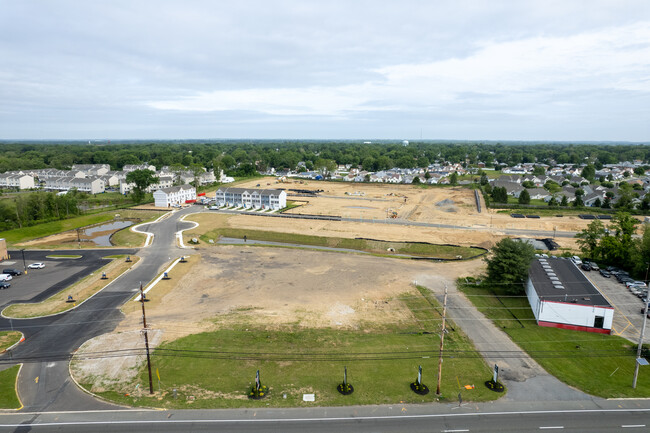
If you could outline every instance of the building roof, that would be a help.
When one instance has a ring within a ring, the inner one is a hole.
[[[284,190],[274,189],[250,188],[227,187],[225,188],[220,188],[216,191],[220,191],[224,193],[241,194],[245,192],[252,193],[256,192],[261,195],[267,196],[268,195],[280,195]]]
[[[184,185],[168,187],[169,188],[164,188],[157,190],[163,192],[167,194],[172,193],[178,192],[182,190],[189,190],[194,189],[194,187],[188,184],[184,184]]]
[[[564,258],[540,258],[533,261],[529,269],[529,276],[538,295],[542,301],[546,301],[568,303],[606,307],[612,307],[597,289],[585,276],[571,260]],[[553,280],[550,278],[558,278]]]

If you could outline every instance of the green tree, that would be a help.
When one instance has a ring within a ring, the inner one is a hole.
[[[588,164],[583,168],[582,173],[582,177],[590,181],[591,182],[593,182],[595,178],[595,174],[596,170],[594,166],[592,164]]]
[[[523,205],[527,205],[530,204],[530,199],[531,201],[530,195],[526,189],[524,189],[520,194],[518,198],[518,203]]]
[[[551,196],[550,201],[549,199],[548,206],[550,207],[557,206],[558,203],[557,202],[555,198],[555,196]]]
[[[610,209],[611,207],[611,198],[608,196],[606,196],[603,201],[601,208],[606,209]]]
[[[521,294],[524,290],[523,284],[527,277],[530,264],[534,257],[534,248],[531,244],[511,239],[512,238],[504,238],[495,245],[491,252],[491,256],[485,259],[487,263],[487,281],[492,284],[498,284],[503,285],[505,291],[514,294]]]
[[[487,185],[489,182],[489,181],[488,177],[486,173],[482,173],[481,176],[480,180],[480,184],[483,186]]]
[[[337,165],[335,161],[331,159],[319,158],[314,162],[314,168],[325,178],[331,178],[331,176],[337,168]]]
[[[412,184],[420,184],[421,182],[421,181],[420,177],[416,175],[416,176],[413,177]]]
[[[634,172],[637,176],[641,176],[644,175],[645,171],[643,167],[636,167],[635,169],[634,167]]]
[[[600,199],[601,198],[596,198],[596,199],[593,204],[593,207],[601,207],[602,203]]]
[[[605,228],[601,221],[597,219],[591,222],[586,228],[575,235],[578,244],[582,252],[589,258],[596,258],[600,239],[605,235]]]
[[[457,172],[454,171],[450,176],[450,180],[449,181],[450,185],[454,186],[458,185],[458,176]]]
[[[133,193],[134,197],[134,201],[137,203],[141,202],[144,197],[145,192],[147,188],[151,185],[156,183],[158,179],[153,171],[146,169],[142,170],[135,170],[127,173],[126,179],[127,183],[134,183]]]
[[[563,195],[560,204],[560,206],[564,207],[568,206],[568,200],[566,196],[567,195]]]
[[[546,175],[546,172],[544,168],[544,167],[535,165],[537,166],[534,166],[532,174],[536,176]]]

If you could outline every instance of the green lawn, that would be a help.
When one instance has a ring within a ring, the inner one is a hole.
[[[199,237],[206,243],[210,239],[217,239],[221,237],[229,237],[242,239],[245,235],[248,239],[256,240],[319,246],[357,250],[382,255],[395,255],[402,254],[423,257],[431,257],[447,259],[453,259],[460,256],[464,259],[472,258],[483,254],[484,250],[477,248],[441,245],[426,243],[376,241],[372,240],[329,237],[244,229],[222,227],[209,231]],[[190,237],[195,235],[191,233],[186,234]]]
[[[20,368],[18,364],[0,372],[0,408],[5,409],[18,409],[22,407],[17,395],[15,387],[17,374]]]
[[[515,342],[551,374],[568,384],[592,395],[608,398],[633,397],[637,398],[650,396],[650,371],[641,370],[636,390],[631,387],[635,362],[636,345],[621,337],[553,328],[539,327],[536,323],[531,309],[525,296],[517,297],[508,296],[495,289],[464,285],[461,289],[479,310],[507,333],[511,339]]]
[[[359,330],[315,329],[301,327],[299,323],[279,329],[254,327],[242,320],[239,325],[224,326],[220,330],[188,336],[162,345],[152,353],[156,396],[152,398],[140,393],[149,389],[147,371],[144,364],[135,381],[122,389],[99,392],[101,396],[126,404],[171,408],[284,407],[323,405],[331,406],[373,404],[417,403],[437,401],[436,395],[440,318],[440,306],[426,289],[420,288],[421,293],[409,293],[399,297],[414,316],[399,324],[388,325],[364,324]],[[490,370],[461,330],[448,321],[449,332],[445,337],[445,355],[441,386],[442,401],[456,401],[459,391],[466,401],[484,401],[496,399],[502,395],[490,391],[481,384],[491,376]],[[254,380],[256,369],[261,371],[261,382],[271,389],[263,401],[252,401],[245,397]],[[432,390],[427,396],[420,396],[411,391],[409,384],[416,379],[418,364],[423,366],[423,382]],[[343,396],[336,391],[337,383],[342,382],[344,365],[348,370],[348,379],[355,389],[353,395]],[[315,393],[316,403],[302,402],[302,393]],[[160,390],[155,371],[159,371],[162,384]],[[173,398],[172,389],[178,389],[178,399]],[[464,385],[476,385],[475,389],[465,389]],[[255,314],[254,310],[234,314]]]
[[[114,212],[102,213],[82,216],[63,220],[40,224],[33,226],[5,231],[2,235],[6,240],[8,245],[12,245],[17,243],[58,233],[90,225],[113,220],[115,211]]]

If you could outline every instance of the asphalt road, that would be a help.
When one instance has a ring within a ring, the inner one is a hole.
[[[0,330],[18,330],[24,333],[26,341],[0,357],[0,364],[14,364],[16,358],[25,363],[18,380],[18,390],[26,411],[87,410],[108,409],[116,407],[97,400],[77,388],[70,378],[67,362],[74,351],[83,343],[89,339],[113,330],[122,317],[118,307],[128,300],[138,290],[140,282],[146,283],[155,277],[164,265],[172,259],[183,255],[183,250],[175,246],[174,231],[193,226],[189,223],[177,222],[176,218],[183,212],[178,212],[171,218],[166,218],[155,224],[149,224],[140,229],[153,232],[155,236],[152,247],[140,249],[137,254],[142,258],[133,268],[86,302],[65,313],[42,318],[18,320],[0,319]],[[99,258],[106,255],[121,253],[134,254],[135,250],[102,250],[80,250],[91,259],[93,254],[97,263],[95,269],[103,264]],[[41,251],[25,251],[26,256],[35,261],[43,258],[46,253]],[[68,277],[79,278],[93,270],[92,265]],[[57,250],[55,254],[79,254],[79,250],[65,251]],[[62,287],[67,282],[64,278],[58,285]]]
[[[561,409],[531,408],[527,405],[514,405],[508,408],[501,404],[467,405],[387,406],[344,408],[290,409],[236,411],[232,410],[178,411],[109,411],[89,413],[61,413],[4,415],[0,421],[0,431],[23,432],[52,432],[56,431],[77,432],[212,432],[216,431],[233,432],[304,432],[327,433],[339,431],[351,431],[363,433],[432,432],[530,432],[544,430],[558,430],[574,432],[606,432],[619,431],[640,432],[648,430],[650,409],[637,407],[624,403],[624,407],[618,402],[612,402],[605,407],[594,407],[584,408],[568,405]]]

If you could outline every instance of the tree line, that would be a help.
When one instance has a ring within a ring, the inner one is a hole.
[[[59,195],[53,192],[35,192],[27,194],[17,194],[14,198],[0,200],[0,231],[31,226],[39,223],[65,219],[80,214],[78,192],[72,191],[67,194]]]
[[[11,170],[47,168],[68,169],[74,164],[109,164],[113,170],[120,170],[124,165],[150,163],[159,168],[163,166],[189,166],[196,165],[210,169],[218,168],[228,171],[264,171],[271,166],[277,169],[296,169],[299,162],[304,162],[307,169],[314,169],[318,160],[330,160],[338,164],[351,164],[372,172],[396,167],[403,168],[425,167],[432,163],[445,161],[472,165],[482,161],[489,168],[497,163],[511,165],[522,163],[548,163],[580,164],[590,160],[596,169],[605,164],[636,160],[650,161],[650,145],[575,144],[545,143],[442,142],[416,141],[405,145],[393,142],[318,141],[232,140],[228,141],[196,141],[184,142],[154,141],[123,142],[111,144],[18,142],[0,142],[0,173]]]

